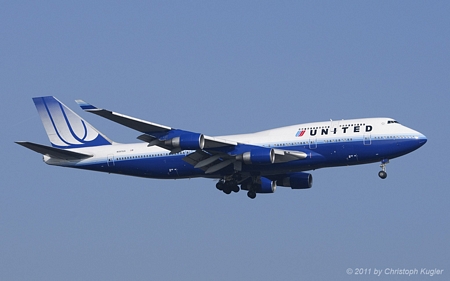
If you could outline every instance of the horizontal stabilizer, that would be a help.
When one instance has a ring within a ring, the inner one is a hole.
[[[56,158],[66,160],[79,160],[89,158],[93,156],[94,155],[91,155],[75,152],[57,148],[47,146],[34,143],[30,142],[21,141],[17,141],[16,143],[29,149],[44,155],[47,155],[53,158]]]

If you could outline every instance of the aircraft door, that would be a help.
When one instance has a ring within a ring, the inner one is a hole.
[[[335,134],[336,134],[337,130],[339,127],[339,125],[340,121],[336,121],[330,120],[330,124],[329,133],[330,135]]]
[[[317,147],[317,139],[315,138],[310,138],[309,143],[309,148],[312,149],[316,149]]]
[[[114,157],[114,155],[113,154],[109,154],[108,156],[107,154],[107,165],[110,167],[115,166]]]
[[[363,139],[364,146],[365,145],[371,145],[371,134],[364,134]]]

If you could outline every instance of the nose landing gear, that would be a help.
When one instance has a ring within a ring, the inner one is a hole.
[[[380,168],[381,166],[382,171],[379,172],[378,175],[381,179],[385,179],[387,176],[386,170],[386,166],[389,162],[389,159],[383,159],[381,162]]]

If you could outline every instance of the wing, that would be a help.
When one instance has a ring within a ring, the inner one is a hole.
[[[307,154],[303,152],[270,148],[240,143],[233,141],[209,136],[198,133],[177,129],[132,117],[104,109],[100,109],[81,100],[76,100],[82,109],[143,133],[137,138],[142,141],[147,142],[150,146],[155,145],[171,151],[171,153],[177,153],[184,150],[196,150],[191,154],[187,155],[184,160],[192,165],[196,168],[203,169],[206,174],[212,174],[234,163],[235,170],[241,170],[243,163],[248,165],[257,164],[269,164],[287,162],[306,158]]]
[[[143,133],[145,133],[137,138],[152,145],[157,145],[170,150],[175,153],[180,151],[174,151],[172,150],[174,149],[185,147],[191,147],[199,149],[209,149],[233,146],[237,145],[236,142],[220,139],[192,132],[177,129],[143,120],[104,109],[100,109],[81,100],[76,100],[82,109],[86,111],[100,116],[125,126]],[[197,145],[198,141],[198,147],[194,147]]]

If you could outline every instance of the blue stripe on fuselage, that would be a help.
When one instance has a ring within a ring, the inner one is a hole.
[[[307,158],[289,162],[266,165],[243,165],[243,172],[257,171],[266,174],[279,174],[297,171],[304,171],[327,167],[342,166],[378,162],[384,159],[392,159],[406,154],[422,146],[426,141],[426,139],[412,139],[372,139],[369,144],[364,144],[363,140],[324,143],[319,141],[316,149],[310,149],[308,145],[276,147],[278,149],[292,150],[305,152],[308,156]],[[186,156],[182,154],[180,155],[169,155],[154,157],[121,157],[132,159],[116,160],[108,166],[106,162],[98,164],[80,165],[74,167],[86,169],[143,177],[167,179],[200,177],[205,175],[203,170],[194,168],[193,166],[182,160]],[[210,177],[219,177],[223,174],[229,174],[233,172],[233,164],[219,171]]]

